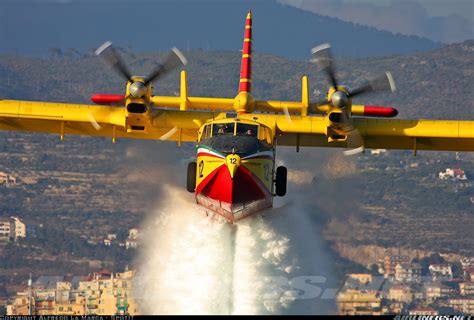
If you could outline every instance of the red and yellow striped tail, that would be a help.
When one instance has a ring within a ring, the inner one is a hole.
[[[251,93],[251,67],[252,45],[252,20],[251,11],[249,11],[247,15],[244,35],[244,39],[242,55],[241,69],[240,74],[239,93],[244,92]]]

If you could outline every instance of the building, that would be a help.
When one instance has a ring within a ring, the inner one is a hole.
[[[408,286],[402,286],[398,285],[391,288],[390,287],[387,298],[390,300],[397,302],[401,302],[409,304],[413,301],[413,294],[412,289]]]
[[[0,218],[0,242],[5,242],[3,243],[9,242],[12,240],[11,237],[11,223],[10,219],[6,218]]]
[[[137,248],[139,243],[137,239],[128,239],[130,238],[126,239],[125,244],[125,248],[128,249],[133,248]]]
[[[108,233],[110,234],[107,234],[107,239],[114,240],[115,240],[117,239],[117,235],[112,233]]]
[[[430,265],[429,266],[429,271],[431,276],[436,280],[441,278],[446,279],[452,279],[453,275],[452,265],[450,264],[432,264]]]
[[[432,308],[414,308],[416,309],[412,309],[409,311],[409,315],[422,316],[436,316],[439,314],[438,311]]]
[[[420,264],[416,263],[398,263],[395,268],[395,280],[404,283],[420,283],[421,281],[421,273],[422,267]]]
[[[133,228],[129,230],[129,233],[128,238],[131,239],[138,239],[139,237],[139,229],[137,228]]]
[[[446,172],[439,172],[438,177],[439,175],[439,179],[446,180],[450,179],[457,180],[467,180],[467,177],[464,171],[464,170],[458,168],[454,169],[448,168],[444,171]]]
[[[371,152],[371,155],[380,155],[387,152],[387,150],[385,149],[373,149],[369,152]]]
[[[383,288],[386,282],[386,279],[382,277],[374,277],[369,274],[349,274],[343,288],[338,294],[336,299],[338,304],[339,314],[348,315],[382,315],[382,308],[381,308]]]
[[[0,242],[5,242],[16,241],[20,238],[26,238],[26,225],[17,217],[12,217],[10,218],[0,218]]]
[[[474,281],[474,267],[468,267],[463,269],[464,278],[469,281]]]
[[[86,277],[75,277],[70,279],[60,276],[47,277],[43,276],[39,277],[34,284],[28,287],[25,291],[17,293],[17,295],[7,307],[7,315],[29,315],[29,305],[31,305],[31,315],[48,315],[52,314],[61,315],[138,315],[138,306],[132,294],[134,271],[126,271],[122,273],[112,273],[105,271],[95,273]]]
[[[471,267],[474,267],[474,258],[473,258],[464,257],[460,259],[460,262],[463,269]]]
[[[366,284],[371,283],[373,279],[371,274],[348,274],[348,277],[357,281],[361,283],[362,284]]]
[[[11,218],[13,226],[12,229],[12,234],[14,239],[16,240],[20,238],[26,238],[26,226],[18,217],[14,217],[12,216]]]
[[[470,297],[472,298],[462,297],[464,298],[456,298],[448,299],[447,305],[452,308],[457,312],[461,312],[467,314],[474,314],[474,298]]]
[[[410,260],[408,256],[398,255],[386,255],[384,258],[383,264],[384,268],[384,277],[386,278],[390,278],[395,276],[395,268],[397,264],[402,263],[406,263],[410,262]]]
[[[448,297],[454,293],[455,293],[455,289],[452,287],[445,284],[439,283],[432,283],[425,286],[425,292],[426,299],[428,302],[432,302],[437,299],[447,298]]]
[[[15,177],[3,172],[0,172],[0,186],[10,187],[11,186],[16,185],[17,182]]]
[[[463,296],[470,295],[474,296],[474,282],[470,281],[466,281],[468,282],[463,282],[459,283],[459,290],[461,295]]]
[[[382,300],[377,291],[364,291],[349,289],[344,292],[340,292],[337,296],[337,302],[339,311],[339,315],[382,315],[381,304]]]
[[[392,302],[387,305],[382,307],[383,313],[384,314],[404,314],[406,309],[406,304],[403,302]]]
[[[12,304],[7,304],[7,315],[29,315],[30,304],[29,303],[30,299],[29,298],[28,292],[21,292],[23,293],[18,293],[14,300]]]
[[[139,244],[139,229],[135,228],[133,228],[129,230],[129,234],[128,237],[125,241],[125,245],[126,249],[135,248],[137,248]]]

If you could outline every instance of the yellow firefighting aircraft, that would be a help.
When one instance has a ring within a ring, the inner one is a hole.
[[[177,49],[173,49],[166,58],[148,77],[132,76],[110,42],[104,43],[96,52],[127,80],[125,95],[98,94],[90,97],[97,105],[6,100],[0,100],[0,129],[5,130],[44,132],[58,134],[62,141],[66,135],[108,136],[113,142],[121,138],[128,138],[177,141],[179,145],[184,142],[197,142],[197,161],[188,165],[187,190],[196,194],[196,202],[224,217],[231,223],[272,206],[273,196],[284,196],[286,192],[286,167],[275,168],[275,150],[277,146],[311,147],[327,147],[348,148],[345,154],[355,154],[369,148],[422,150],[474,151],[474,121],[428,120],[409,120],[387,119],[397,115],[395,108],[352,104],[352,98],[368,92],[396,89],[390,72],[353,91],[337,83],[328,44],[318,46],[312,50],[313,60],[328,77],[331,85],[325,101],[309,103],[308,77],[302,77],[302,101],[255,101],[251,94],[252,20],[250,11],[246,20],[240,77],[239,91],[235,98],[188,97],[186,72],[181,70],[180,96],[157,96],[152,93],[152,83],[186,62],[185,58]]]

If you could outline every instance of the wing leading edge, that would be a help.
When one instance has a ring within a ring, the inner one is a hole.
[[[192,112],[169,110],[155,110],[149,119],[145,130],[127,130],[128,117],[126,109],[122,107],[112,107],[63,103],[36,102],[12,100],[0,100],[0,130],[23,131],[50,133],[57,134],[62,138],[67,135],[78,135],[111,137],[113,141],[118,138],[127,138],[161,140],[169,140],[181,142],[193,142],[197,141],[199,126],[216,115],[211,112]]]
[[[363,146],[367,148],[400,149],[417,151],[418,150],[461,151],[474,151],[474,121],[440,120],[406,120],[384,119],[354,119],[354,126],[360,131],[363,141]],[[348,148],[346,141],[329,141],[325,133],[327,126],[322,116],[319,121],[313,121],[302,130],[299,127],[298,123],[285,123],[280,120],[277,124],[281,132],[278,136],[278,145],[286,146],[317,147],[329,147]]]

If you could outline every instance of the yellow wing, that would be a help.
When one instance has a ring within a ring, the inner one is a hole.
[[[107,136],[113,139],[122,138],[151,139],[171,140],[181,142],[192,142],[197,141],[199,126],[216,115],[211,112],[192,112],[169,110],[155,110],[141,120],[143,125],[137,130],[132,126],[140,115],[128,114],[124,107],[115,107],[62,103],[36,102],[12,100],[0,100],[0,130],[27,131],[51,133],[57,134],[62,138],[67,135]]]
[[[353,125],[360,133],[365,148],[403,149],[416,151],[421,150],[460,151],[474,151],[474,121],[436,120],[410,120],[353,118]],[[285,146],[330,147],[338,147],[345,148],[350,147],[346,141],[332,141],[327,136],[329,120],[325,117],[315,116],[313,117],[302,117],[289,121],[280,117],[276,119],[278,129],[282,132],[277,138],[278,144]]]

